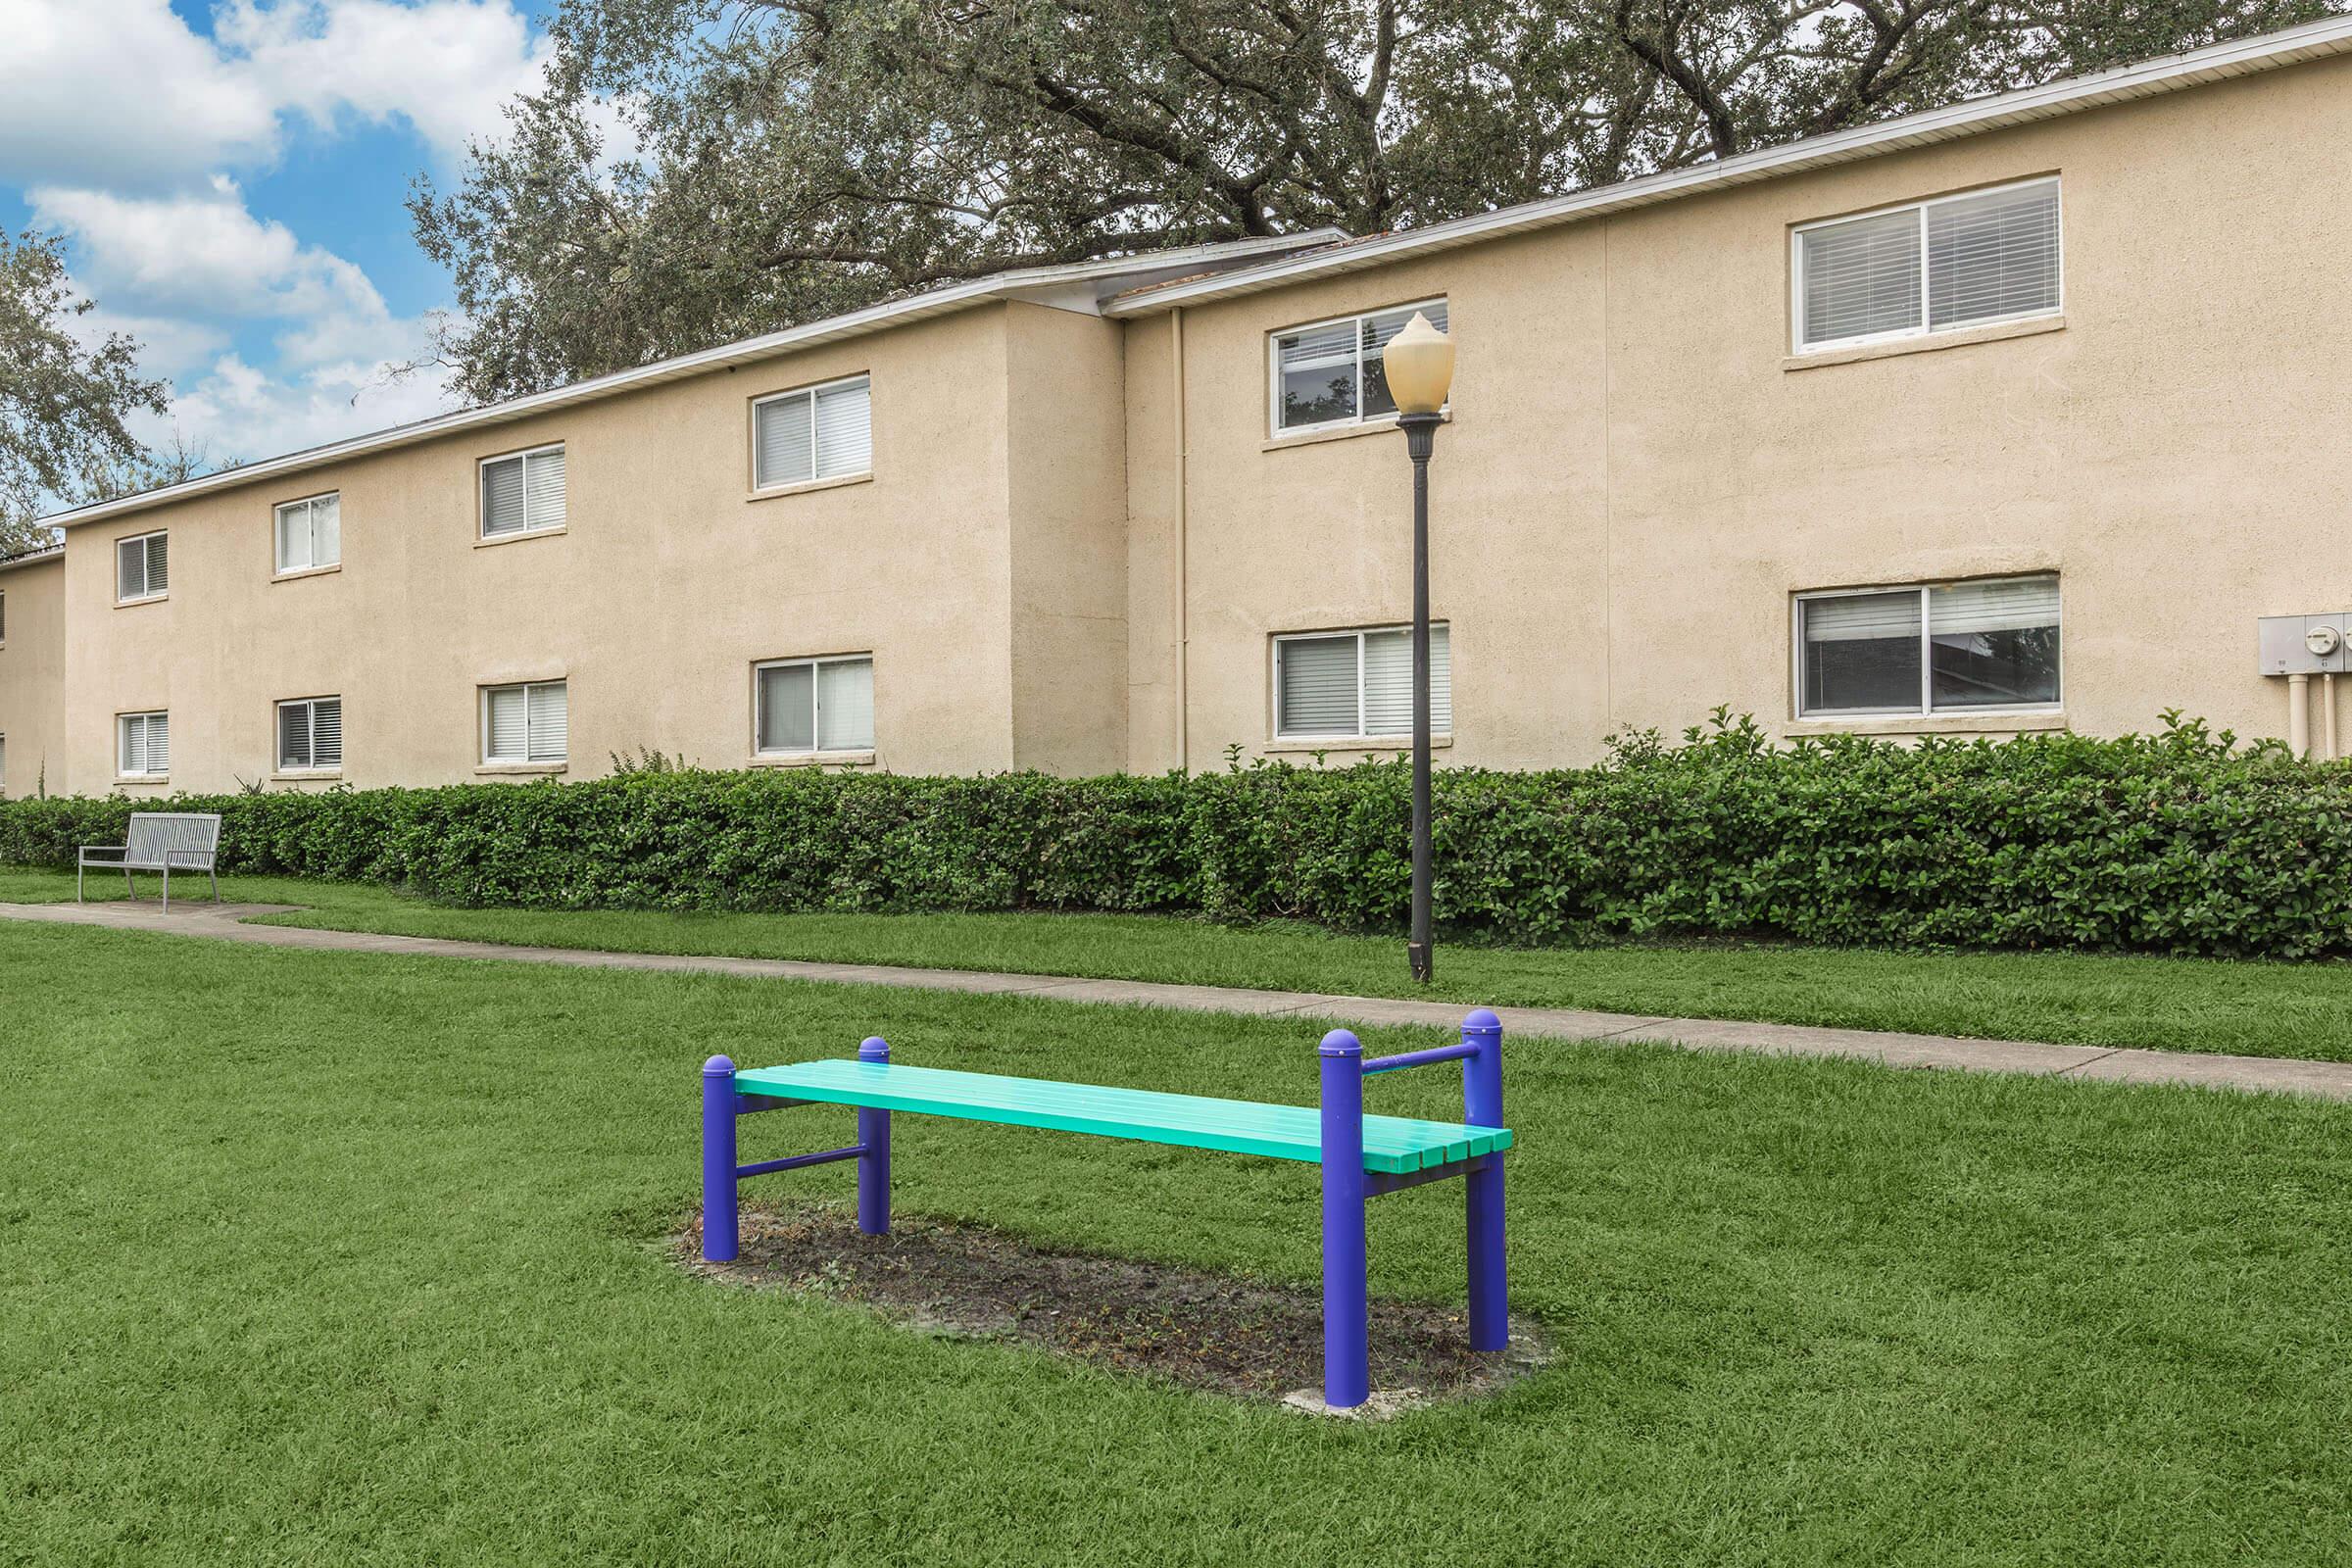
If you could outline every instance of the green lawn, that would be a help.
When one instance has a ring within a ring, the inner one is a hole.
[[[2352,1109],[2275,1099],[1626,1048],[1523,1045],[1508,1054],[1514,1305],[1550,1325],[1562,1360],[1495,1401],[1355,1428],[1120,1379],[1022,1350],[899,1332],[850,1308],[688,1280],[655,1247],[694,1200],[697,1064],[713,1050],[756,1063],[839,1054],[880,1029],[904,1060],[1282,1100],[1312,1098],[1313,1025],[857,988],[261,950],[0,921],[0,1560],[30,1563],[1235,1564],[2306,1564],[2351,1560]],[[901,1117],[900,1206],[1065,1244],[1309,1283],[1318,1265],[1311,1167]],[[1459,1199],[1445,1187],[1381,1200],[1372,1220],[1374,1289],[1439,1300],[1460,1296]],[[747,1159],[836,1140],[847,1113],[809,1109],[747,1122]],[[1453,1082],[1444,1071],[1381,1079],[1374,1109],[1441,1113]],[[764,1178],[759,1192],[848,1197],[846,1169]]]
[[[2352,1061],[2352,965],[2020,954],[1914,954],[1772,945],[1621,946],[1544,950],[1441,947],[1436,997],[1467,1004],[1564,1005],[1650,1015],[1749,1019],[1956,1035]],[[1374,996],[1414,996],[1398,941],[1346,937],[1293,924],[1238,928],[1180,918],[1103,915],[780,915],[447,908],[372,887],[231,877],[223,889],[233,899],[311,905],[309,912],[278,918],[299,925],[603,950],[801,958],[1180,982]],[[46,871],[0,870],[0,902],[72,898],[73,878]],[[91,890],[120,897],[120,883],[99,878]]]

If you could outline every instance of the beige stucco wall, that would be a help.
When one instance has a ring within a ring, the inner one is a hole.
[[[0,797],[27,797],[46,787],[50,793],[66,793],[64,758],[65,567],[61,558],[0,568],[0,596],[6,597],[0,636],[0,737],[5,739],[5,759],[0,760]]]
[[[2252,735],[2284,733],[2284,690],[2254,673],[2257,615],[2352,607],[2352,553],[2341,543],[2352,466],[2342,432],[2352,374],[2352,320],[2339,305],[2352,252],[2352,64],[2333,62],[2076,116],[1186,310],[1183,487],[1169,438],[1170,322],[1158,316],[1130,325],[1131,767],[1173,763],[1176,612],[1157,613],[1180,508],[1186,539],[1190,764],[1212,765],[1225,743],[1269,751],[1272,633],[1402,620],[1409,612],[1409,469],[1394,430],[1290,443],[1267,440],[1266,334],[1295,323],[1444,294],[1459,355],[1451,424],[1440,433],[1432,481],[1435,613],[1452,624],[1455,733],[1446,760],[1513,766],[1590,760],[1619,725],[1683,728],[1722,702],[1794,734],[1790,597],[1801,590],[2056,567],[2065,597],[2063,714],[2037,720],[2103,734],[2153,727],[2175,706]],[[1986,342],[1793,368],[1788,355],[1788,228],[1816,219],[2048,172],[2063,177],[2066,311],[2061,327]],[[1960,723],[1912,719],[1841,724],[1907,734]]]
[[[223,789],[272,772],[274,702],[333,693],[344,697],[345,781],[355,785],[463,781],[492,775],[478,764],[477,687],[563,675],[570,685],[569,777],[608,771],[610,754],[647,746],[719,767],[752,761],[752,665],[764,659],[871,651],[875,661],[876,764],[904,771],[971,773],[1014,764],[1005,359],[1007,311],[975,309],[894,331],[635,392],[74,530],[65,573],[76,629],[67,676],[74,788],[113,789],[113,715],[157,707],[172,713],[172,770],[168,783],[123,784],[133,794]],[[871,480],[760,498],[749,495],[749,405],[756,396],[861,371],[871,372],[874,453]],[[555,440],[566,445],[567,525],[562,533],[479,543],[475,460]],[[317,576],[272,579],[272,505],[330,488],[342,492],[342,567]],[[112,601],[112,540],[161,526],[172,529],[172,594],[162,602],[117,608]],[[1048,491],[1084,500],[1088,485],[1074,476]]]

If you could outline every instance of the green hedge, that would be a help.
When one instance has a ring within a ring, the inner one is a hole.
[[[2107,741],[2059,736],[1908,747],[1842,737],[1773,747],[1750,722],[1722,717],[1671,747],[1651,735],[1623,736],[1600,766],[1537,772],[1443,771],[1437,789],[1440,921],[1453,932],[1529,945],[1613,935],[1771,935],[1832,943],[2087,949],[2290,956],[2352,953],[2352,765],[2314,765],[2170,719],[2163,734]],[[1212,774],[1061,779],[1027,773],[957,779],[789,771],[631,772],[593,782],[179,798],[173,805],[224,813],[223,869],[385,883],[466,906],[849,911],[1038,909],[1199,912],[1221,918],[1299,917],[1348,931],[1399,930],[1407,907],[1407,770],[1388,762],[1332,769],[1264,764]],[[131,801],[73,798],[0,804],[0,861],[71,866],[78,842],[119,842]]]

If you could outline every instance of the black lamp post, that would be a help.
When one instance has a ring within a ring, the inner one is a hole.
[[[1412,882],[1408,958],[1413,979],[1426,985],[1434,975],[1431,764],[1432,737],[1429,583],[1428,466],[1450,387],[1454,355],[1453,343],[1418,312],[1382,352],[1388,389],[1396,405],[1414,474],[1412,669],[1413,697],[1412,816],[1411,829]]]

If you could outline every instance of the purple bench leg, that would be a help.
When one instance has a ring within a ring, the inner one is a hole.
[[[1363,1090],[1361,1046],[1352,1032],[1336,1029],[1325,1036],[1319,1048],[1321,1076],[1320,1106],[1323,1251],[1324,1402],[1334,1409],[1362,1405],[1369,1394],[1368,1338],[1368,1267],[1366,1234],[1366,1188],[1362,1148]]]
[[[709,1261],[730,1261],[738,1256],[737,1161],[735,1066],[728,1056],[714,1054],[703,1066],[703,1257]]]
[[[863,1151],[858,1157],[858,1206],[859,1231],[868,1235],[886,1235],[890,1227],[890,1158],[891,1113],[886,1109],[859,1107],[857,1112],[858,1140]],[[888,1062],[890,1050],[885,1040],[876,1036],[862,1042],[858,1053],[859,1061]]]
[[[1477,1351],[1498,1351],[1507,1346],[1507,1282],[1504,1245],[1503,1155],[1498,1152],[1489,1157],[1486,1166],[1465,1177],[1470,1332],[1471,1348]],[[1501,1022],[1492,1010],[1481,1008],[1470,1013],[1463,1023],[1462,1044],[1476,1048],[1473,1055],[1463,1057],[1465,1124],[1502,1127]]]

